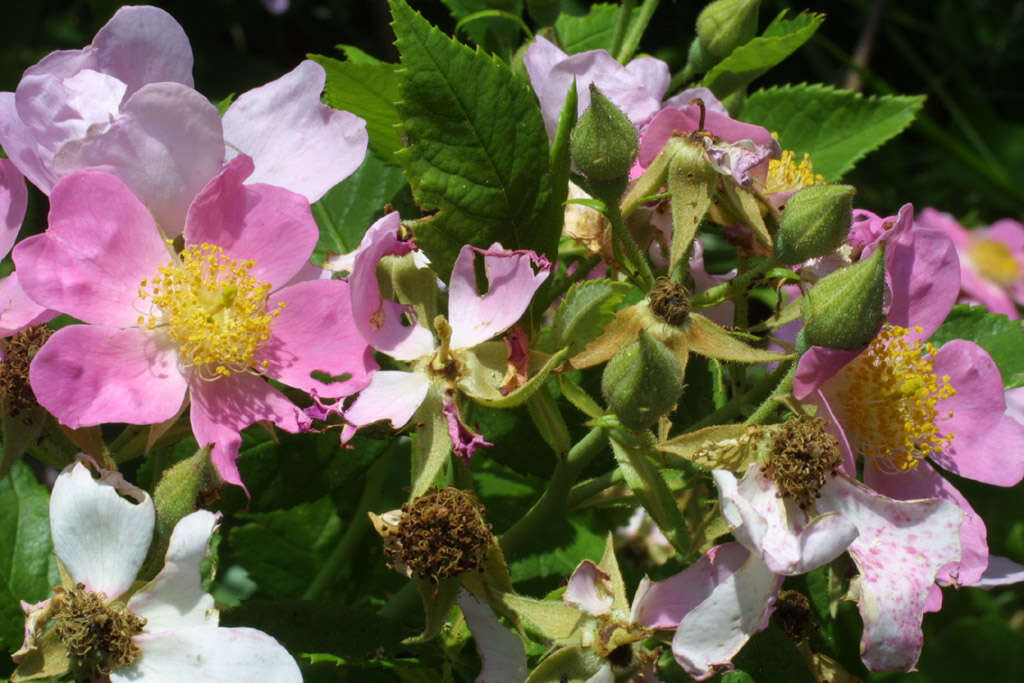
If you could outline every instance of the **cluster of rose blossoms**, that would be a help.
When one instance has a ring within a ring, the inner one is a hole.
[[[446,282],[447,316],[394,301],[379,283],[378,267],[386,257],[404,257],[415,272],[431,272],[394,211],[371,225],[357,250],[314,268],[309,259],[320,235],[309,206],[362,164],[368,145],[364,121],[320,104],[325,71],[309,60],[276,81],[238,96],[223,114],[193,87],[191,46],[180,26],[161,9],[125,6],[83,50],[55,52],[27,70],[14,93],[0,93],[0,207],[3,253],[13,250],[14,272],[3,281],[0,332],[6,337],[29,333],[61,313],[77,320],[50,335],[32,358],[28,381],[38,403],[70,430],[111,423],[170,426],[187,410],[192,432],[226,482],[244,486],[237,466],[242,430],[264,420],[294,434],[334,419],[345,443],[362,426],[387,419],[394,428],[436,420],[445,426],[451,450],[465,461],[488,443],[459,417],[461,400],[496,400],[529,381],[531,339],[516,325],[555,266],[534,252],[464,245]],[[927,342],[960,297],[1016,319],[1024,296],[1024,226],[1009,220],[969,233],[947,215],[907,205],[890,218],[855,209],[851,227],[835,250],[794,265],[811,283],[860,264],[884,263],[884,325],[855,349],[809,345],[794,368],[790,405],[816,419],[786,423],[772,435],[779,453],[794,443],[829,454],[813,490],[784,476],[783,458],[711,472],[734,540],[711,548],[690,568],[662,582],[643,581],[629,607],[613,553],[575,569],[563,596],[577,629],[551,640],[565,650],[598,648],[592,681],[616,681],[614,652],[661,633],[684,671],[701,680],[726,666],[751,635],[766,627],[785,577],[807,573],[848,551],[858,572],[851,591],[863,619],[862,658],[870,670],[911,670],[921,650],[923,613],[941,608],[941,586],[993,586],[1024,579],[1024,568],[988,553],[985,524],[938,469],[997,486],[1012,486],[1024,478],[1024,426],[1008,411],[999,370],[981,346],[959,339],[936,348]],[[51,498],[52,540],[68,579],[44,604],[28,605],[24,657],[36,647],[37,629],[95,595],[127,624],[130,642],[110,673],[114,681],[219,676],[218,680],[301,680],[296,664],[278,643],[258,630],[217,628],[217,611],[198,579],[217,516],[202,509],[182,519],[173,533],[163,570],[141,589],[131,586],[149,548],[155,516],[149,495],[102,469],[98,480],[79,462],[59,474]],[[649,57],[621,65],[604,50],[568,55],[539,37],[523,59],[551,136],[574,80],[581,115],[589,108],[591,83],[630,120],[640,139],[630,178],[639,186],[657,174],[660,155],[683,136],[697,143],[724,196],[743,199],[754,186],[776,211],[796,192],[820,182],[806,167],[791,163],[767,129],[734,120],[709,90],[691,89],[662,102],[670,80],[667,65]],[[644,330],[685,365],[689,352],[746,362],[792,358],[737,342],[716,322],[731,319],[731,301],[671,325],[651,297],[620,311],[607,333],[570,362],[572,369],[603,363]],[[735,276],[708,276],[694,235],[679,246],[666,213],[655,207],[650,218],[657,231],[643,255],[657,269],[684,262],[698,294]],[[460,601],[494,681],[525,678],[525,656],[487,656],[509,647],[507,629],[467,593]],[[610,253],[602,219],[577,205],[567,209],[567,232],[600,254]],[[48,229],[15,244],[28,202],[24,177],[50,198]],[[722,220],[735,242],[756,256],[765,224]],[[703,451],[734,445],[741,432],[703,431]],[[299,407],[267,379],[308,393],[312,406]],[[625,636],[611,644],[575,632],[609,633],[610,622]],[[639,657],[638,679],[656,681],[653,663]],[[375,352],[405,364],[403,370],[381,370]],[[801,322],[779,328],[778,340],[794,342]],[[131,614],[146,620],[133,632]]]

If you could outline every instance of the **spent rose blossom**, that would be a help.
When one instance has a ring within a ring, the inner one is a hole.
[[[271,680],[284,683],[303,680],[294,659],[273,637],[252,628],[219,628],[219,614],[212,596],[202,589],[201,567],[219,516],[203,509],[181,518],[172,532],[163,568],[152,580],[137,588],[132,585],[147,555],[154,530],[155,514],[153,501],[146,492],[126,482],[119,473],[105,472],[95,480],[87,467],[79,461],[65,469],[56,479],[50,501],[50,521],[54,550],[70,582],[54,589],[53,598],[35,605],[22,604],[26,611],[26,640],[14,659],[19,662],[44,645],[42,630],[49,622],[74,661],[88,653],[90,662],[100,661],[112,683],[182,680],[234,681]],[[68,622],[80,627],[82,620],[102,620],[102,628],[64,628]]]
[[[181,254],[171,251],[149,212],[117,177],[98,171],[81,171],[59,181],[52,192],[49,230],[19,243],[13,256],[32,299],[87,323],[59,329],[35,356],[29,376],[39,403],[70,428],[113,422],[154,425],[174,418],[189,400],[192,431],[201,445],[213,444],[212,458],[225,481],[241,485],[236,461],[243,427],[265,419],[292,433],[309,424],[302,412],[262,376],[323,396],[346,396],[366,386],[376,365],[352,323],[347,282],[327,280],[296,280],[307,265],[319,233],[305,198],[281,188],[262,184],[244,185],[254,166],[247,156],[238,156],[199,193],[188,212]],[[331,377],[348,376],[344,381],[326,382],[312,376],[319,371]]]

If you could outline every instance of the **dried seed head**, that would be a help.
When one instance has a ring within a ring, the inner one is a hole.
[[[799,592],[790,590],[784,590],[779,593],[772,616],[772,621],[792,640],[799,642],[811,635],[817,627],[809,600],[805,595]]]
[[[53,611],[55,633],[65,645],[76,669],[83,673],[109,674],[113,670],[128,667],[138,659],[141,650],[131,639],[142,632],[146,620],[133,614],[122,606],[108,603],[105,595],[86,591],[83,583],[69,590],[60,587],[54,588]]]
[[[29,369],[32,358],[54,331],[44,326],[29,326],[2,342],[4,356],[0,364],[0,391],[6,399],[12,417],[16,417],[36,405],[36,400],[29,383]]]
[[[834,474],[841,462],[838,443],[834,437],[826,432],[824,420],[817,418],[807,419],[793,419],[783,424],[773,442],[770,458],[764,469],[766,475],[776,483],[782,496],[791,499],[803,510],[811,506],[829,477]]]
[[[679,325],[686,321],[690,311],[690,304],[688,292],[684,286],[665,277],[659,277],[648,294],[651,311],[659,318],[672,325]]]

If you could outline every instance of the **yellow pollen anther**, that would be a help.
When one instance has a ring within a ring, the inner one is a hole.
[[[795,153],[789,150],[783,150],[779,159],[770,159],[765,186],[765,192],[769,194],[778,192],[795,191],[811,185],[824,183],[825,179],[823,175],[814,173],[809,154],[805,153],[798,165],[795,161]]]
[[[268,312],[266,304],[271,285],[252,276],[250,272],[255,265],[253,260],[239,262],[227,256],[219,246],[203,243],[186,248],[177,260],[159,269],[159,276],[142,282],[139,291],[139,298],[152,303],[151,313],[139,317],[139,324],[151,330],[163,329],[178,346],[179,357],[185,367],[195,368],[201,378],[209,380],[268,366],[267,360],[254,363],[254,354],[270,337],[270,325],[285,306],[284,301]]]
[[[845,367],[840,377],[841,387],[836,393],[838,398],[836,409],[854,449],[884,471],[893,472],[907,471],[916,467],[921,459],[940,451],[951,443],[954,437],[953,432],[943,433],[937,423],[952,418],[952,412],[940,417],[937,405],[939,401],[955,395],[956,391],[949,383],[949,375],[938,376],[934,372],[934,359],[937,349],[930,343],[904,339],[909,332],[905,327],[885,327],[863,353]]]
[[[1017,281],[1021,276],[1019,264],[1012,254],[1007,245],[1000,241],[985,239],[978,239],[972,241],[968,249],[968,256],[980,275],[984,278],[1003,287],[1008,287]]]

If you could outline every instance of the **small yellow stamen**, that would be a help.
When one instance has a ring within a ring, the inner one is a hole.
[[[201,378],[209,380],[253,369],[255,352],[270,338],[270,325],[285,305],[282,301],[272,310],[267,310],[266,301],[271,285],[252,276],[250,272],[256,263],[251,260],[240,262],[227,256],[220,246],[204,243],[187,247],[177,260],[159,269],[159,276],[141,282],[139,298],[152,303],[152,309],[146,317],[140,316],[140,324],[149,330],[163,329],[178,346],[179,357],[185,367],[195,368]],[[260,369],[268,367],[266,360],[257,364]]]
[[[809,154],[805,153],[798,165],[795,161],[795,153],[789,150],[783,150],[779,159],[770,159],[765,186],[765,192],[769,194],[780,192],[795,191],[816,184],[825,183],[824,175],[814,173]],[[773,132],[773,138],[777,136]]]
[[[968,249],[968,256],[980,275],[984,278],[1002,287],[1008,287],[1014,283],[1021,277],[1020,266],[1006,245],[1000,241],[985,239],[978,239],[972,241]]]
[[[949,383],[949,375],[938,376],[933,372],[936,347],[929,343],[904,339],[909,329],[895,326],[884,328],[867,348],[843,370],[836,408],[853,448],[884,471],[894,472],[907,471],[917,466],[920,460],[948,446],[954,438],[953,433],[942,433],[937,422],[951,418],[951,413],[940,417],[937,407],[939,401],[955,395],[956,391]]]

